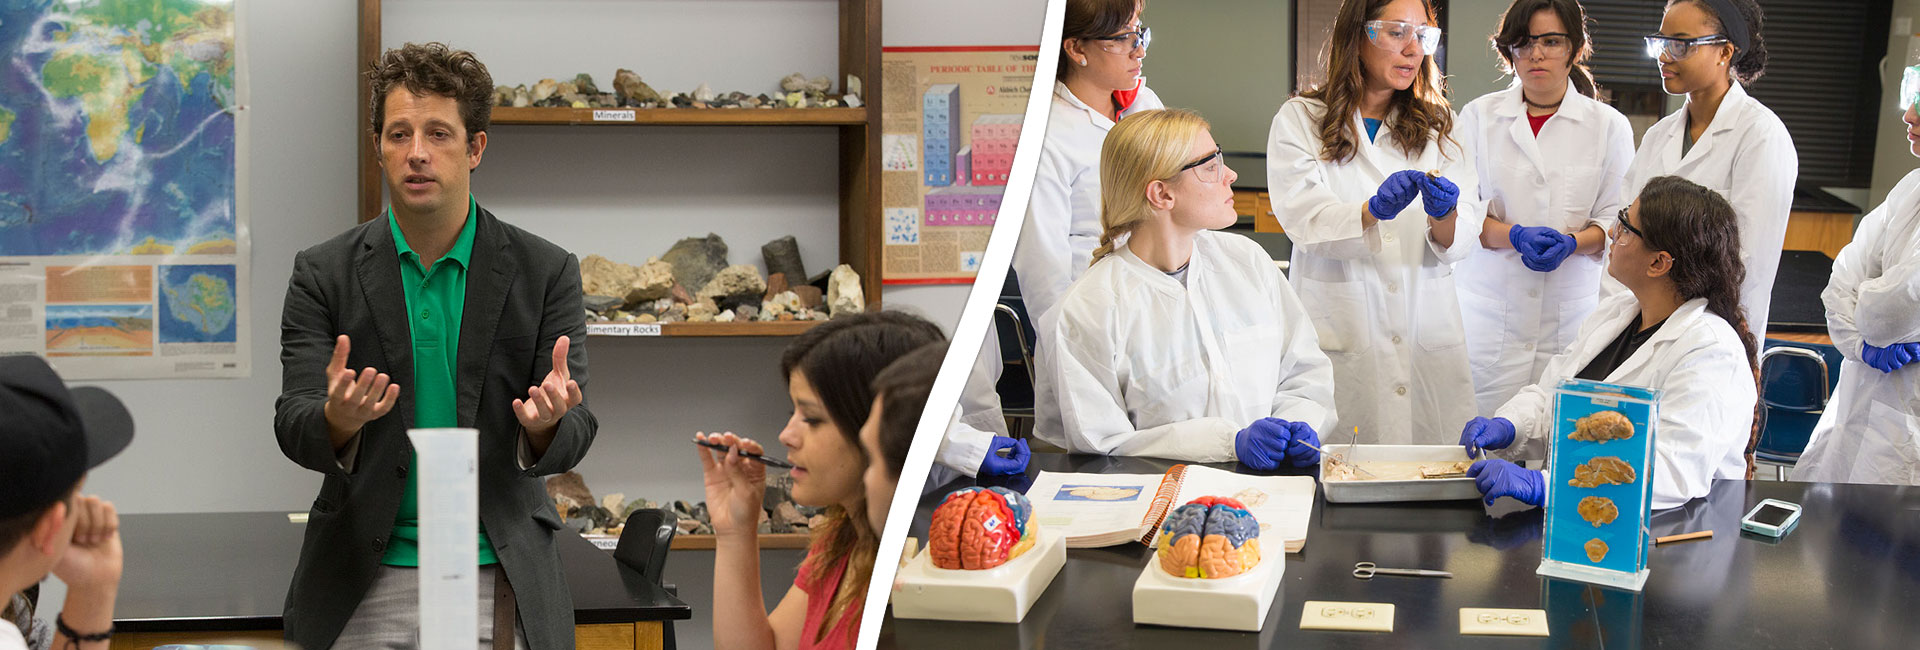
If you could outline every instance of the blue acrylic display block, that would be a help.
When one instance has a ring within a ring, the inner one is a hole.
[[[1639,591],[1648,577],[1648,553],[1652,540],[1646,524],[1651,514],[1651,477],[1660,392],[1656,390],[1581,380],[1565,380],[1554,391],[1553,436],[1549,443],[1545,536],[1538,574]],[[1619,414],[1632,425],[1630,436],[1595,440],[1590,436],[1574,437],[1583,419],[1608,411]],[[1587,481],[1575,484],[1583,468],[1623,465],[1632,469],[1631,482]],[[1591,520],[1580,513],[1583,500],[1594,505],[1610,504],[1617,513],[1612,520]],[[1597,558],[1590,552],[1604,548]]]

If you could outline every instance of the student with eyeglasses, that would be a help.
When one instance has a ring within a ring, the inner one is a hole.
[[[1843,357],[1836,388],[1796,466],[1792,478],[1805,481],[1920,485],[1920,408],[1914,400],[1920,388],[1920,312],[1920,170],[1907,175],[1894,187],[1885,201],[1862,220],[1851,243],[1838,254],[1829,283],[1822,294],[1829,332]],[[1920,157],[1920,66],[1906,68],[1899,98],[1910,152]]]
[[[1051,110],[1026,215],[1011,264],[1029,320],[1028,326],[1044,332],[1042,323],[1069,284],[1087,270],[1101,231],[1099,211],[1101,143],[1118,120],[1141,111],[1162,108],[1161,100],[1144,84],[1143,61],[1151,40],[1151,30],[1142,23],[1144,0],[1067,0]],[[1029,452],[1026,441],[1009,437],[995,389],[1002,367],[998,338],[987,336],[962,394],[960,408],[936,458],[942,465],[964,474],[1010,475],[1024,471]],[[1036,378],[1035,395],[1037,413],[1051,397],[1051,387]],[[1041,338],[1035,345],[1043,348],[1050,343]]]
[[[1621,189],[1633,157],[1633,131],[1624,114],[1594,99],[1595,83],[1584,62],[1592,55],[1584,10],[1577,0],[1516,0],[1503,15],[1498,32],[1490,39],[1505,72],[1515,77],[1510,87],[1473,100],[1461,113],[1457,134],[1474,151],[1479,195],[1488,202],[1478,247],[1456,266],[1461,311],[1479,414],[1485,416],[1539,377],[1549,359],[1569,348],[1581,323],[1597,306],[1605,232],[1626,200]]]
[[[1155,110],[1121,120],[1102,145],[1101,235],[1091,268],[1062,297],[1044,333],[1051,344],[1040,349],[1039,371],[1057,387],[1060,429],[1045,433],[1072,452],[1156,457],[1197,462],[1238,461],[1258,471],[1317,464],[1318,434],[1334,422],[1334,370],[1320,348],[1305,308],[1264,249],[1244,236],[1215,232],[1236,222],[1231,183],[1238,177],[1226,164],[1204,118],[1186,110]]]
[[[1625,196],[1632,196],[1654,176],[1678,175],[1717,191],[1731,202],[1741,221],[1741,250],[1747,269],[1742,301],[1752,336],[1763,340],[1798,169],[1797,152],[1783,121],[1743,89],[1764,74],[1768,53],[1762,33],[1764,14],[1754,0],[1669,0],[1658,33],[1645,37],[1649,57],[1655,59],[1667,93],[1688,96],[1684,108],[1660,120],[1645,133],[1628,174]],[[1603,279],[1603,293],[1618,292],[1618,284]]]
[[[1549,437],[1555,429],[1551,391],[1564,379],[1578,378],[1661,390],[1650,478],[1654,510],[1672,508],[1707,495],[1715,479],[1746,480],[1752,464],[1747,452],[1757,395],[1754,356],[1757,344],[1739,314],[1744,266],[1736,247],[1742,226],[1731,204],[1720,194],[1675,175],[1650,179],[1612,225],[1607,273],[1627,290],[1607,297],[1582,325],[1572,348],[1550,360],[1539,381],[1524,388],[1497,410],[1498,418],[1469,421],[1460,440],[1472,458],[1496,450],[1467,471],[1489,504],[1504,495],[1534,506],[1544,506],[1548,478],[1541,470],[1521,468],[1512,459],[1546,459]]]
[[[1342,441],[1356,427],[1359,442],[1449,444],[1457,438],[1452,424],[1475,415],[1473,386],[1451,266],[1477,247],[1485,211],[1468,142],[1455,134],[1455,117],[1442,93],[1442,77],[1433,58],[1441,37],[1432,6],[1422,0],[1345,0],[1331,30],[1326,79],[1321,84],[1284,103],[1273,120],[1268,145],[1267,174],[1278,220],[1293,243],[1290,279],[1303,301],[1314,306],[1313,320],[1321,347],[1333,360]]]

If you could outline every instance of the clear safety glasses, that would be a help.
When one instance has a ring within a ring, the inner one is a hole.
[[[1571,51],[1571,39],[1568,33],[1547,33],[1526,36],[1517,43],[1510,46],[1509,50],[1515,60],[1524,60],[1530,58],[1536,51],[1545,59],[1557,59],[1565,56]]]
[[[1655,34],[1644,37],[1647,56],[1651,58],[1677,61],[1685,59],[1699,46],[1731,42],[1724,35],[1711,35],[1693,38],[1681,38]]]
[[[1228,168],[1224,160],[1224,151],[1217,148],[1215,152],[1207,156],[1184,165],[1172,176],[1175,177],[1189,170],[1193,170],[1197,179],[1204,183],[1213,184],[1220,183]]]
[[[1895,108],[1902,112],[1915,105],[1916,100],[1920,100],[1920,64],[1906,68],[1903,73],[1899,96],[1899,105]]]
[[[1138,30],[1104,37],[1096,37],[1088,40],[1101,41],[1102,48],[1112,54],[1124,54],[1134,52],[1143,52],[1150,46],[1151,36],[1151,28],[1142,25]]]
[[[1423,54],[1431,56],[1437,52],[1442,34],[1442,28],[1395,21],[1372,20],[1364,23],[1365,32],[1370,42],[1377,47],[1394,52],[1403,52],[1409,43],[1417,42]]]

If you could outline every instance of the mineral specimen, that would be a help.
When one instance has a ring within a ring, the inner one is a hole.
[[[1634,483],[1637,479],[1636,471],[1618,457],[1597,457],[1589,461],[1575,467],[1575,477],[1568,482],[1571,487],[1592,488],[1602,485],[1624,485]]]
[[[807,90],[808,85],[808,79],[802,74],[797,72],[789,75],[781,80],[780,86],[783,91],[790,92],[795,92]]]
[[[1239,502],[1227,497],[1201,497],[1177,508],[1167,515],[1161,526],[1156,544],[1156,551],[1161,569],[1176,577],[1215,579],[1239,575],[1258,565],[1260,557],[1258,520]]]
[[[829,312],[832,317],[864,312],[865,302],[859,275],[849,265],[841,264],[834,269],[830,277],[827,293]]]
[[[766,284],[759,274],[758,268],[751,265],[731,265],[721,270],[695,295],[696,299],[710,299],[723,308],[730,308],[739,304],[746,304],[750,301],[759,302],[766,290]]]
[[[943,569],[981,570],[997,567],[1029,550],[1035,542],[1037,527],[1030,525],[1031,505],[1024,495],[1001,487],[967,487],[949,494],[935,510],[928,531],[928,552],[934,565]]]
[[[662,256],[663,260],[672,266],[673,275],[680,284],[692,289],[704,288],[720,270],[727,266],[727,247],[723,239],[717,235],[711,233],[703,238],[686,238],[677,242]]]
[[[1577,509],[1581,517],[1596,527],[1611,523],[1616,519],[1619,513],[1618,508],[1611,499],[1597,496],[1589,496],[1582,499],[1578,505]]]
[[[642,81],[639,75],[630,70],[622,68],[617,71],[613,82],[616,96],[622,100],[624,105],[635,106],[660,104],[662,100],[658,93]]]
[[[1613,440],[1622,440],[1630,438],[1634,435],[1634,428],[1632,423],[1624,414],[1613,411],[1601,411],[1578,419],[1575,423],[1575,431],[1569,434],[1569,439],[1587,442],[1603,443]]]
[[[548,78],[541,80],[534,85],[531,92],[531,101],[537,104],[555,95],[558,89],[558,84],[554,79]]]

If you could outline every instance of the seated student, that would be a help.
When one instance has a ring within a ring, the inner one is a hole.
[[[0,431],[0,594],[18,594],[53,574],[67,586],[65,602],[55,621],[54,648],[107,649],[123,562],[116,510],[111,504],[96,497],[79,495],[87,472],[123,450],[131,440],[134,425],[122,403],[102,389],[86,387],[69,390],[43,360],[30,356],[0,357]],[[12,620],[0,619],[0,650],[27,650],[21,631]]]
[[[1738,224],[1732,206],[1720,194],[1674,175],[1651,179],[1611,230],[1608,273],[1630,291],[1608,296],[1582,326],[1571,349],[1549,361],[1540,379],[1498,408],[1494,418],[1474,418],[1465,426],[1459,442],[1476,458],[1481,450],[1502,450],[1507,458],[1544,459],[1553,429],[1551,390],[1566,378],[1578,378],[1661,390],[1652,475],[1653,509],[1673,508],[1708,493],[1713,479],[1746,479],[1749,467],[1747,455],[1756,398],[1754,359],[1756,346],[1740,307],[1740,288],[1745,272],[1740,256]],[[1492,458],[1475,463],[1468,471],[1489,503],[1503,495],[1539,507],[1546,496],[1544,473]]]
[[[883,369],[871,384],[874,398],[866,423],[860,430],[860,444],[869,464],[863,479],[867,493],[868,518],[874,532],[883,529],[904,463],[930,392],[948,348],[943,341],[928,344],[894,361]]]
[[[1318,431],[1335,422],[1332,367],[1297,296],[1263,248],[1241,236],[1212,232],[1236,222],[1231,184],[1237,176],[1226,165],[1204,119],[1185,109],[1140,112],[1118,123],[1105,140],[1101,151],[1102,235],[1090,270],[1069,288],[1041,330],[1049,341],[1040,347],[1040,382],[1052,381],[1055,401],[1041,404],[1036,436],[1074,452],[1147,456],[1199,462],[1238,461],[1259,470],[1275,469],[1283,462],[1300,468],[1318,462]]]
[[[730,447],[724,454],[698,447],[716,540],[713,615],[715,647],[746,650],[777,648],[852,648],[857,640],[863,602],[877,549],[878,535],[867,517],[867,491],[861,483],[867,464],[857,436],[867,420],[874,400],[871,382],[888,364],[914,350],[945,339],[938,327],[919,317],[896,312],[877,312],[837,318],[807,331],[785,349],[781,365],[795,411],[778,437],[792,463],[793,497],[799,505],[826,508],[824,525],[812,529],[812,541],[793,586],[769,614],[762,599],[757,531],[766,484],[766,467],[739,454],[764,452],[759,442],[730,433],[696,434],[696,438]]]

